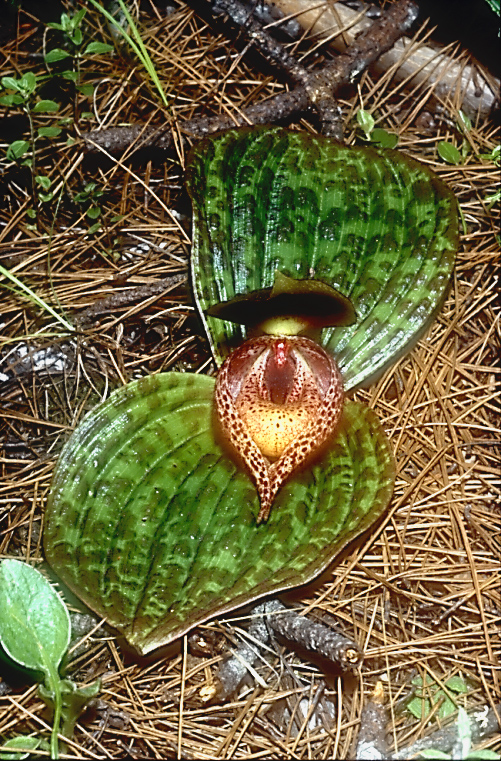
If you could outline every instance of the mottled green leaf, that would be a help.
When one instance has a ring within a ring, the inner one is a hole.
[[[326,282],[351,299],[359,318],[353,326],[324,329],[321,344],[335,355],[348,389],[370,382],[414,344],[430,324],[441,305],[450,279],[458,243],[458,219],[456,198],[429,168],[396,151],[379,149],[372,146],[349,147],[323,137],[277,128],[234,129],[202,140],[191,152],[187,174],[187,186],[193,202],[192,278],[195,296],[218,364],[246,336],[243,327],[205,315],[206,310],[217,303],[251,291],[272,286],[276,269],[295,279],[312,277]]]
[[[485,0],[485,2],[489,5],[490,9],[496,13],[498,17],[500,14],[501,9],[501,5],[500,0]],[[498,31],[498,35],[499,37],[499,33]]]
[[[236,467],[215,436],[213,426],[213,379],[193,374],[169,373],[144,378],[120,389],[88,415],[69,440],[58,461],[47,506],[44,540],[47,559],[60,577],[87,604],[125,634],[128,641],[144,654],[173,640],[197,624],[269,594],[305,584],[322,572],[352,538],[370,526],[385,510],[393,489],[394,466],[389,444],[374,413],[362,406],[349,401],[338,436],[321,459],[289,480],[279,492],[268,523],[257,525],[258,495],[247,474]]]

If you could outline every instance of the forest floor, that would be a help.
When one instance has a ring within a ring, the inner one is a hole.
[[[455,191],[465,223],[450,293],[434,324],[413,350],[371,387],[353,395],[376,411],[394,448],[398,472],[391,508],[382,524],[343,554],[321,584],[296,593],[294,604],[322,620],[333,619],[363,647],[364,661],[357,674],[341,677],[280,644],[256,665],[260,681],[249,680],[231,701],[205,703],[200,691],[214,682],[223,653],[243,636],[239,613],[199,628],[207,653],[190,652],[185,637],[166,658],[134,659],[103,626],[93,633],[66,668],[79,685],[102,677],[99,701],[82,717],[67,748],[67,758],[283,758],[353,758],[362,709],[379,681],[384,685],[391,747],[401,748],[441,726],[440,707],[447,699],[470,710],[500,704],[501,690],[498,655],[501,606],[499,590],[499,422],[499,312],[496,271],[499,260],[498,203],[490,203],[500,175],[493,151],[499,143],[499,130],[488,117],[461,124],[460,116],[439,117],[430,90],[396,85],[391,70],[382,75],[369,71],[340,100],[347,144],[364,142],[355,117],[360,107],[374,114],[380,127],[398,136],[398,148],[428,165]],[[169,12],[143,14],[138,25],[169,102],[166,112],[147,74],[124,45],[119,52],[88,54],[68,62],[78,73],[77,90],[69,79],[49,78],[41,50],[62,46],[56,32],[21,11],[17,38],[3,41],[0,56],[2,76],[36,75],[36,94],[61,104],[57,113],[32,113],[34,129],[56,127],[35,139],[35,169],[5,151],[14,140],[31,140],[28,120],[20,107],[1,108],[0,263],[78,330],[70,331],[4,276],[0,286],[0,558],[18,558],[43,569],[42,536],[45,504],[58,452],[83,415],[114,388],[148,374],[180,369],[215,374],[215,367],[191,298],[188,275],[192,210],[182,184],[188,140],[181,140],[178,125],[198,115],[233,114],[287,87],[223,31],[217,33],[189,7],[178,1]],[[176,137],[173,153],[127,162],[87,151],[81,132],[131,124],[163,125],[167,119]],[[47,712],[33,683],[0,681],[0,735],[4,740],[17,734],[47,734]],[[89,6],[81,27],[86,41],[114,42],[102,17]],[[296,48],[306,66],[328,56],[316,37],[305,35]],[[442,141],[459,149],[459,163],[446,163],[436,150]],[[500,736],[484,741],[482,747],[495,748]],[[451,57],[466,60],[466,51],[454,50]],[[298,128],[315,129],[303,119]]]

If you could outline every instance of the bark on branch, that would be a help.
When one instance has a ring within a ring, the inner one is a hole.
[[[252,612],[252,622],[249,628],[249,641],[244,641],[232,655],[221,665],[218,676],[218,687],[206,695],[205,700],[213,697],[226,698],[233,694],[238,688],[259,656],[259,645],[266,645],[270,639],[271,634],[279,635],[289,643],[323,657],[337,666],[344,672],[359,666],[363,656],[355,642],[327,626],[300,615],[285,606],[277,600],[271,600],[255,607]]]
[[[291,90],[245,109],[240,115],[191,119],[179,125],[182,132],[194,138],[201,138],[209,134],[237,126],[253,125],[284,122],[303,114],[311,105],[317,109],[325,126],[324,133],[335,134],[338,115],[332,98],[340,87],[351,83],[384,52],[389,50],[394,44],[411,26],[418,14],[418,6],[411,0],[399,0],[384,13],[342,54],[322,68],[305,74],[300,72],[303,83]],[[132,145],[137,149],[146,147],[169,150],[174,142],[170,125],[161,128],[136,125],[131,127],[119,128],[82,134],[90,149],[102,149],[113,155],[120,155]]]
[[[420,85],[433,90],[437,103],[446,110],[448,104],[455,110],[460,108],[473,120],[477,117],[484,120],[499,104],[500,81],[475,63],[469,56],[454,57],[440,46],[429,43],[412,46],[410,38],[403,36],[391,49],[378,59],[374,67],[377,75],[395,66],[395,83],[408,80],[408,87]],[[292,16],[309,34],[328,39],[328,46],[335,51],[343,51],[360,32],[369,28],[371,23],[366,12],[361,19],[360,11],[365,6],[369,14],[372,6],[359,2],[356,10],[342,3],[325,3],[325,8],[310,0],[274,0],[274,6],[287,17]]]

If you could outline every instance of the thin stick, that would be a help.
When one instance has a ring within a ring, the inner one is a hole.
[[[329,124],[336,130],[338,114],[333,102],[333,95],[344,85],[353,83],[382,53],[390,49],[398,38],[411,26],[417,17],[418,9],[413,0],[401,0],[394,4],[340,56],[320,69],[309,73],[305,83],[288,92],[278,94],[272,98],[243,110],[240,115],[194,118],[179,125],[180,131],[194,138],[201,138],[209,134],[234,127],[282,122],[296,118],[310,107],[315,105],[327,127],[324,132],[329,133]],[[171,149],[173,142],[171,125],[153,128],[135,125],[130,127],[83,133],[84,140],[114,155],[119,155],[137,141],[135,149],[143,148]]]

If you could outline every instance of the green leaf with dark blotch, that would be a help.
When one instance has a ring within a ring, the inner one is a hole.
[[[218,364],[244,337],[243,327],[205,315],[207,308],[241,294],[272,286],[276,269],[294,278],[313,277],[326,282],[351,299],[359,319],[350,327],[325,328],[321,344],[335,354],[348,389],[368,383],[414,344],[434,318],[441,305],[452,273],[458,242],[458,219],[456,198],[429,168],[396,151],[379,149],[372,146],[348,147],[323,137],[277,128],[235,129],[203,140],[191,151],[187,175],[187,187],[193,202],[192,282],[199,308]]]
[[[50,682],[67,649],[70,638],[70,621],[67,609],[55,590],[40,572],[23,562],[6,558],[0,564],[0,644],[11,659],[29,670],[42,672]]]
[[[320,574],[352,538],[366,529],[383,513],[391,496],[394,479],[393,455],[376,415],[362,406],[348,401],[339,434],[321,460],[294,476],[279,492],[268,523],[256,525],[259,506],[256,490],[245,472],[239,470],[214,437],[212,416],[214,380],[195,374],[169,373],[147,377],[119,389],[86,417],[67,443],[58,461],[48,501],[44,539],[46,556],[53,569],[84,602],[118,628],[138,651],[146,653],[181,636],[192,627],[266,595],[305,584]]]

